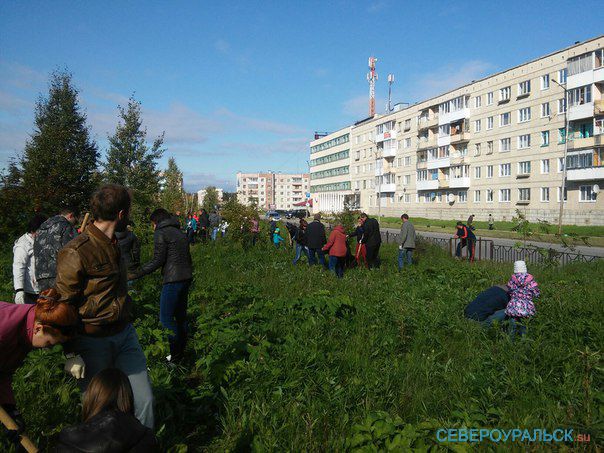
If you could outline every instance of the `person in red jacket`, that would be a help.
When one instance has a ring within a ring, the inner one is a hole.
[[[329,252],[329,268],[338,278],[342,278],[344,274],[345,260],[347,252],[346,239],[346,234],[342,225],[338,223],[330,235],[328,241],[322,250]]]
[[[59,302],[59,296],[54,288],[42,291],[36,304],[16,304],[0,302],[0,404],[3,408],[15,421],[20,428],[25,428],[22,419],[16,407],[12,386],[12,379],[15,372],[22,364],[27,354],[34,348],[43,348],[50,347],[68,340],[76,333],[76,327],[78,323],[78,314],[73,306]]]

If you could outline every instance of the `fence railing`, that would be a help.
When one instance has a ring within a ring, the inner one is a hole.
[[[501,245],[495,244],[493,240],[489,239],[478,238],[474,246],[474,261],[485,260],[499,262],[511,262],[522,260],[533,263],[557,263],[560,265],[564,265],[575,262],[596,262],[601,257],[593,255],[587,255],[571,251],[567,252],[559,251],[552,248],[524,247],[518,247],[511,245]],[[454,238],[444,238],[424,236],[417,234],[419,239],[433,244],[447,251],[451,256],[455,256],[460,239]],[[388,231],[382,231],[381,234],[383,243],[398,243],[400,238],[400,233],[396,233]],[[468,258],[468,246],[462,248],[461,253],[462,258]]]

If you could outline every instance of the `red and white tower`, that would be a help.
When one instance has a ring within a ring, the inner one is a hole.
[[[370,72],[367,75],[367,79],[369,83],[369,116],[372,117],[375,115],[375,82],[378,78],[378,75],[375,70],[375,66],[378,58],[373,57],[369,57],[368,64]]]

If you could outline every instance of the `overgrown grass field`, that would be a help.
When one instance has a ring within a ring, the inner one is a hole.
[[[602,379],[604,263],[578,264],[560,268],[530,268],[543,291],[526,336],[512,341],[499,327],[488,330],[463,318],[463,307],[481,291],[494,284],[506,283],[512,271],[512,264],[455,262],[437,249],[422,244],[416,254],[417,265],[399,274],[396,270],[396,247],[384,246],[380,271],[349,270],[341,281],[318,267],[309,268],[305,261],[293,267],[291,249],[274,250],[267,242],[245,252],[238,243],[223,242],[194,246],[195,278],[189,301],[191,335],[185,363],[173,369],[163,361],[168,352],[166,337],[158,322],[160,275],[155,275],[135,284],[136,326],[148,359],[156,401],[157,434],[164,450],[187,451],[407,451],[411,448],[464,451],[476,448],[468,444],[438,444],[435,435],[437,428],[574,428],[576,432],[591,432],[591,449],[601,440],[603,417]],[[15,389],[31,435],[44,448],[50,447],[53,433],[78,420],[80,395],[72,379],[65,375],[59,346],[52,351],[33,352],[16,377]],[[8,300],[10,293],[10,253],[2,257],[3,297]],[[483,449],[551,449],[551,445],[507,444],[482,444]]]

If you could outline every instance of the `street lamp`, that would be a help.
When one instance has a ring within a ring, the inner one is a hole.
[[[567,169],[568,136],[569,132],[568,113],[568,107],[567,103],[568,97],[568,92],[567,88],[554,79],[551,80],[564,90],[565,123],[564,136],[564,142],[563,173],[561,185],[560,200],[559,216],[558,223],[558,234],[562,236],[562,221],[564,205],[565,191],[566,187]]]

